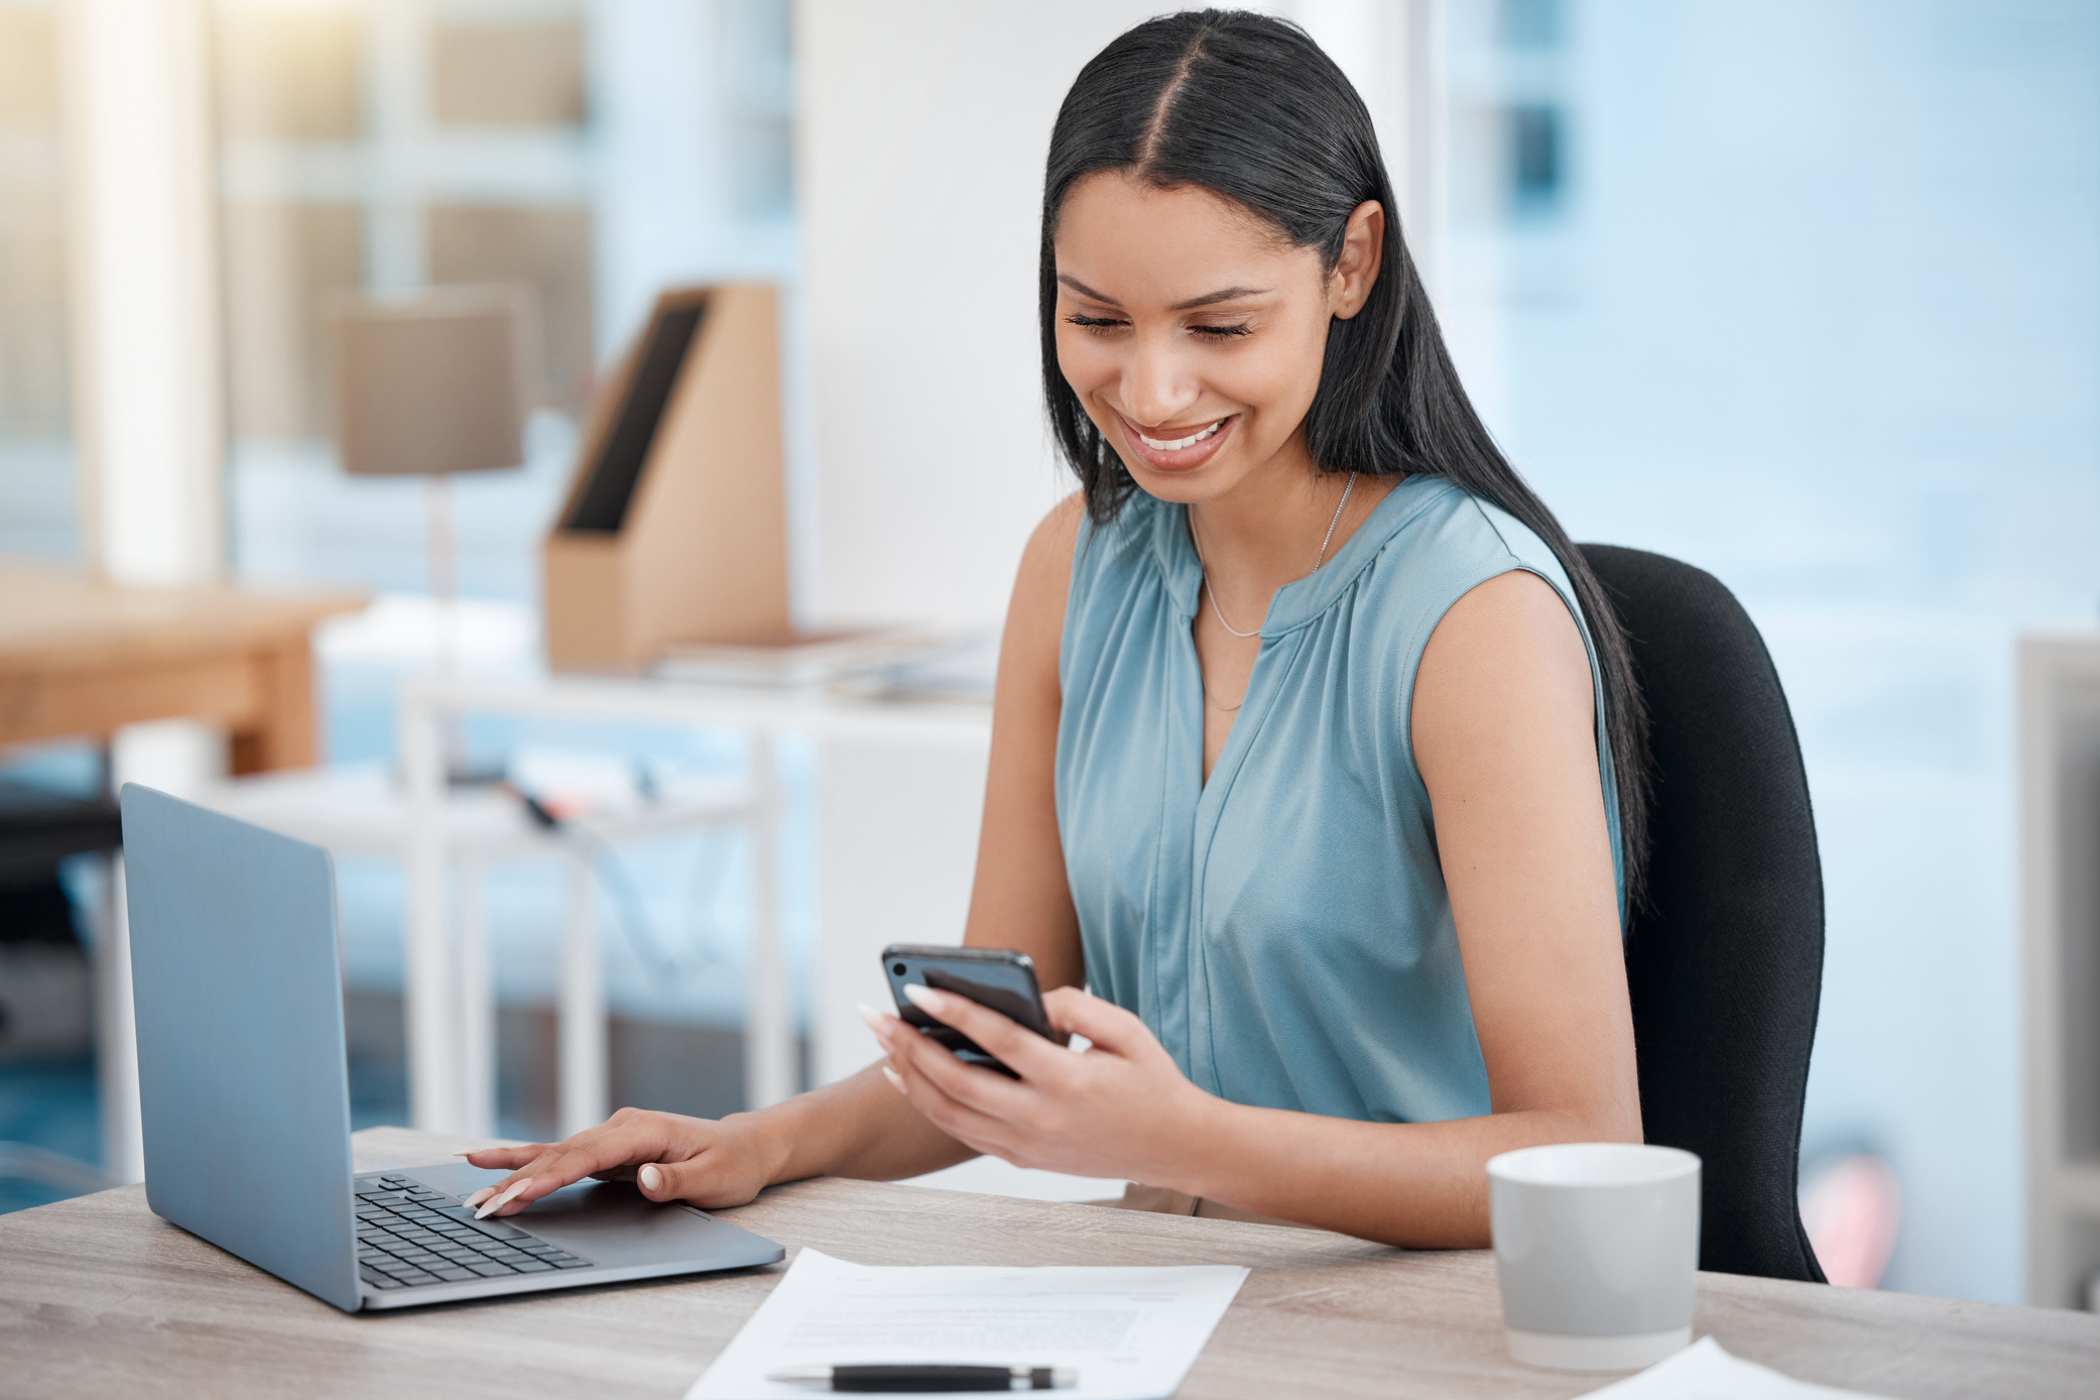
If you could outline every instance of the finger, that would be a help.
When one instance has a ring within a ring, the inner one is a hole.
[[[937,1064],[944,1061],[960,1068],[975,1068],[963,1064],[943,1045],[900,1016],[891,1016],[885,1012],[870,1012],[864,1016],[869,1030],[874,1032],[891,1067],[898,1068],[923,1056],[925,1064]],[[1011,1080],[990,1070],[980,1070],[990,1078],[1012,1086]]]
[[[1062,1031],[1082,1035],[1092,1044],[1113,1050],[1129,1048],[1135,1036],[1148,1035],[1141,1020],[1128,1010],[1076,987],[1060,987],[1046,994],[1043,1000],[1053,1026]]]
[[[891,1063],[901,1071],[914,1070],[939,1089],[944,1096],[985,1116],[1009,1122],[1027,1117],[1029,1089],[988,1067],[967,1064],[944,1046],[919,1032],[908,1030],[893,1036],[889,1047]]]
[[[484,1200],[476,1211],[475,1218],[480,1219],[496,1212],[518,1198],[532,1183],[532,1178],[522,1178],[513,1181],[506,1187]]]
[[[982,1109],[961,1102],[927,1078],[923,1066],[966,1072],[991,1083],[971,1086],[1018,1095],[1026,1093],[1019,1085],[994,1071],[963,1064],[948,1049],[894,1015],[877,1014],[866,1018],[889,1059],[880,1068],[892,1087],[951,1136],[978,1151],[1012,1157],[1009,1149],[1001,1146],[1011,1134],[1011,1127],[998,1123]],[[916,1100],[910,1091],[911,1082],[925,1086]],[[968,1109],[979,1121],[973,1126],[960,1112]],[[1006,1112],[1016,1119],[1021,1115],[1011,1103]]]
[[[994,1156],[1019,1165],[1019,1160],[1012,1147],[1003,1141],[995,1141],[988,1137],[981,1137],[958,1123],[942,1130],[951,1139],[977,1153]],[[880,1072],[901,1097],[911,1098],[906,1082],[888,1062],[877,1062]],[[925,1113],[914,1104],[914,1109]]]
[[[538,1145],[534,1154],[529,1160],[516,1164],[506,1176],[496,1182],[481,1188],[465,1198],[464,1205],[479,1210],[498,1198],[510,1199],[515,1188],[530,1180],[537,1170],[544,1168],[559,1150],[559,1145]]]
[[[980,1151],[989,1151],[1002,1156],[1008,1155],[1008,1126],[980,1111],[951,1097],[930,1079],[916,1062],[894,1058],[880,1067],[884,1075],[921,1115],[951,1137]],[[935,1045],[934,1052],[952,1059],[947,1051]],[[988,1070],[975,1070],[990,1077],[998,1077]]]
[[[714,1186],[713,1171],[715,1165],[711,1151],[703,1151],[681,1162],[661,1162],[645,1164],[633,1174],[642,1196],[654,1201],[696,1200]]]
[[[494,1186],[485,1186],[467,1198],[465,1204],[474,1207],[485,1205],[517,1183],[517,1178],[511,1178],[506,1182],[499,1182]],[[592,1171],[589,1178],[594,1182],[633,1182],[635,1168],[627,1164],[626,1167],[610,1167],[605,1171]],[[525,1171],[522,1175],[531,1174],[531,1163],[527,1163]],[[534,1193],[533,1200],[547,1193],[543,1191]],[[553,1190],[562,1190],[560,1185]],[[497,1209],[491,1209],[491,1216]]]
[[[1065,1064],[1063,1049],[1004,1014],[962,996],[917,984],[906,984],[904,994],[924,1013],[959,1031],[1025,1078],[1041,1078],[1055,1073]]]
[[[622,1120],[609,1122],[542,1149],[537,1157],[513,1169],[508,1176],[468,1198],[466,1203],[484,1214],[513,1214],[546,1195],[595,1173],[661,1155],[660,1147],[632,1156],[643,1130]]]
[[[500,1215],[515,1214],[548,1194],[599,1172],[648,1161],[663,1155],[664,1144],[641,1128],[608,1126],[579,1136],[517,1174],[527,1182],[513,1198],[492,1213]]]
[[[514,1146],[505,1146],[482,1149],[462,1154],[470,1164],[482,1168],[508,1170],[524,1165],[550,1150],[549,1144],[536,1143]]]

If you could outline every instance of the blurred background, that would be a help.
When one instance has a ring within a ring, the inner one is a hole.
[[[629,346],[665,288],[742,281],[778,288],[784,528],[794,615],[813,624],[995,627],[1026,531],[1065,487],[1042,428],[1034,315],[1041,163],[1057,101],[1086,58],[1158,5],[709,0],[0,0],[0,552],[21,578],[88,577],[341,598],[310,632],[319,769],[284,791],[321,819],[388,825],[383,781],[398,759],[403,687],[435,667],[543,693],[543,552]],[[2024,781],[2019,637],[2091,639],[2100,616],[2100,9],[2082,0],[1405,0],[1310,0],[1262,7],[1301,21],[1354,79],[1376,117],[1410,240],[1469,388],[1500,443],[1579,540],[1634,544],[1698,563],[1737,592],[1772,649],[1801,737],[1822,848],[1829,936],[1803,1146],[1805,1215],[1834,1279],[1961,1298],[2069,1302],[2031,1258],[2033,1234],[2100,1247],[2100,1173],[2057,1189],[2057,1155],[2100,1150],[2100,1045],[2066,1066],[2021,999],[2057,929],[2021,912],[2046,831]],[[762,841],[744,819],[647,823],[582,864],[520,829],[473,898],[493,992],[493,1130],[538,1138],[576,1107],[631,1102],[708,1114],[866,1062],[850,1000],[880,994],[872,951],[890,936],[959,938],[982,785],[981,694],[928,700],[925,730],[786,732],[761,751],[732,723],[490,704],[457,731],[464,754],[610,804],[691,782],[757,785],[778,822]],[[107,1152],[93,952],[110,910],[107,856],[90,850],[58,864],[60,901],[26,875],[0,931],[0,1210],[32,1205],[125,1171]],[[506,289],[522,384],[516,457],[446,482],[345,471],[343,308],[490,285]],[[411,1118],[404,861],[346,840],[339,854],[353,1114],[359,1126]],[[103,742],[44,735],[0,750],[0,779],[90,795],[114,772],[238,800],[244,782],[213,724],[160,720]],[[579,898],[596,929],[603,1044],[563,1046]],[[792,1061],[753,1077],[752,996],[781,989]],[[28,585],[0,600],[9,627],[44,635]],[[2063,936],[2100,944],[2100,907],[2090,897]],[[2096,976],[2061,1004],[2089,1022]]]

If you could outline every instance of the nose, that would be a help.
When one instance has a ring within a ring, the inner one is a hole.
[[[1135,343],[1126,363],[1119,388],[1123,412],[1140,427],[1175,423],[1199,399],[1201,388],[1192,366],[1169,344],[1154,343]]]

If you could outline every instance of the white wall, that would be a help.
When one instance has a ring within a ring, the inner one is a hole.
[[[801,0],[796,9],[797,187],[802,220],[818,538],[811,614],[828,618],[930,617],[971,622],[999,617],[1026,532],[1062,491],[1039,402],[1035,293],[1038,205],[1048,133],[1062,94],[1085,59],[1152,7],[1127,0],[1091,0],[1045,8],[936,0],[910,5],[853,5]]]

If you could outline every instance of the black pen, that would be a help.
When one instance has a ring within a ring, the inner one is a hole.
[[[1076,1371],[1063,1367],[872,1363],[801,1367],[771,1372],[766,1377],[769,1381],[807,1384],[837,1392],[1005,1391],[1063,1388],[1077,1385]]]

